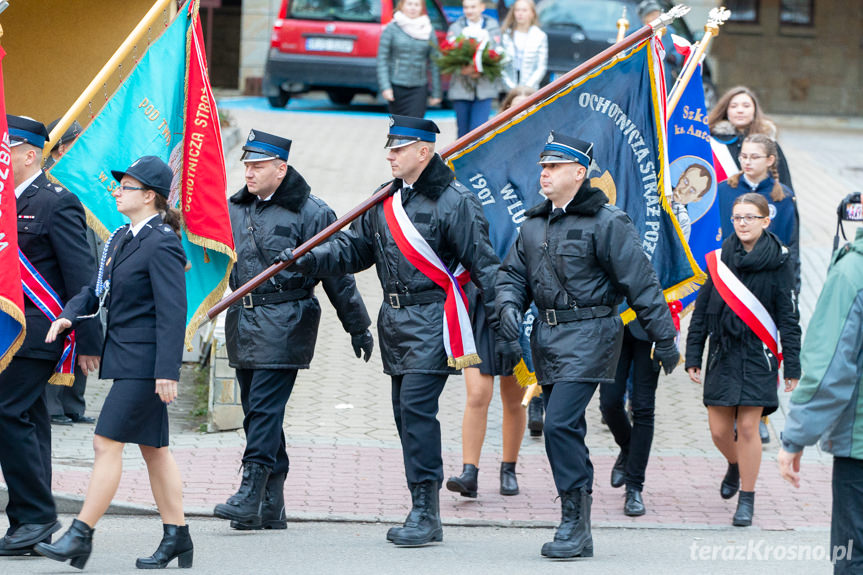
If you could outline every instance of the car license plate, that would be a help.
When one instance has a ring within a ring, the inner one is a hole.
[[[353,39],[321,37],[311,37],[306,39],[306,51],[313,51],[348,53],[353,52],[354,43]]]

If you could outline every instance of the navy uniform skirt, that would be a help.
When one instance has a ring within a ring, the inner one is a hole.
[[[468,283],[464,287],[468,302],[470,319],[477,351],[481,361],[480,365],[471,366],[478,368],[481,374],[496,376],[512,375],[512,372],[503,373],[498,363],[495,342],[496,333],[489,325],[483,301],[478,289],[472,283]]]
[[[102,408],[95,430],[95,434],[123,443],[130,443],[155,447],[163,447],[169,445],[169,431],[167,406],[155,391],[155,379],[115,379]]]

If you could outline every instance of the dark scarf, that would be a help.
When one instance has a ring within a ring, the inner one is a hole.
[[[292,167],[288,166],[286,174],[269,201],[275,204],[295,212],[299,212],[303,205],[310,195],[310,187],[301,175]],[[241,190],[232,196],[229,200],[233,203],[241,205],[254,202],[257,196],[249,192],[246,185]]]
[[[783,266],[789,256],[789,252],[774,234],[765,230],[750,252],[746,252],[737,235],[733,234],[722,243],[721,259],[751,292],[769,309],[769,299],[777,270]],[[714,297],[719,300],[718,319],[720,328],[724,335],[737,340],[741,339],[752,330],[721,300],[717,292]]]

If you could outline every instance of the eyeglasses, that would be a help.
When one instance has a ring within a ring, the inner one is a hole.
[[[744,222],[748,224],[752,223],[756,220],[764,219],[770,216],[746,215],[744,216],[733,216],[729,219],[735,224],[738,224]]]
[[[142,187],[128,186],[124,185],[120,185],[117,189],[123,192],[132,191],[138,191],[145,190],[148,188]]]
[[[767,155],[751,154],[749,155],[743,154],[738,155],[738,161],[742,162],[750,160],[753,161],[757,161],[763,158],[767,158]]]

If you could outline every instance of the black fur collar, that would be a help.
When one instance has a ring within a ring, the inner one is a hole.
[[[446,164],[437,153],[436,153],[414,184],[413,189],[418,192],[433,200],[438,199],[447,185],[455,179],[455,174]],[[399,189],[403,188],[403,181],[400,179],[396,179],[394,188]]]
[[[608,198],[601,189],[590,186],[589,180],[585,180],[582,184],[572,201],[567,206],[565,212],[568,214],[572,214],[593,216],[609,201]],[[547,216],[551,211],[553,207],[551,200],[545,200],[545,201],[533,207],[525,213],[526,217],[532,217]]]
[[[310,194],[310,187],[305,180],[292,166],[288,166],[286,175],[273,195],[271,201],[275,204],[298,213]],[[247,186],[245,186],[230,198],[231,202],[237,204],[247,204],[252,202],[258,197],[248,191]]]

